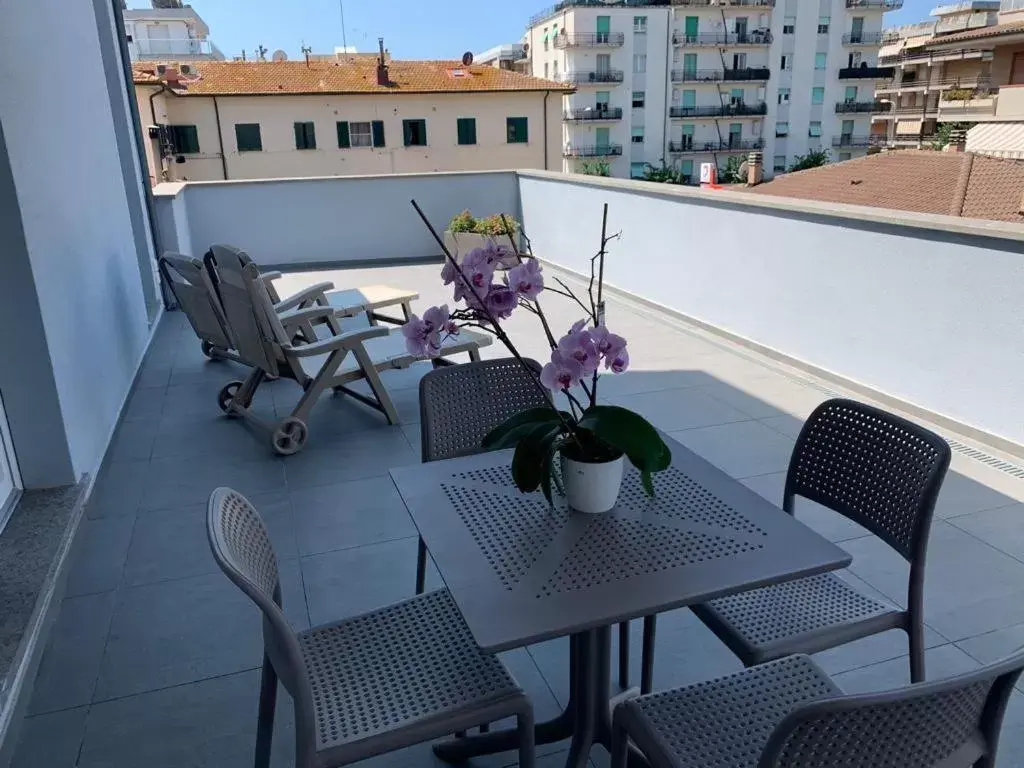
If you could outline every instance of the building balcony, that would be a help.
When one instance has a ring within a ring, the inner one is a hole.
[[[839,70],[838,76],[840,80],[848,80],[852,79],[891,80],[895,75],[895,69],[892,67],[877,67],[862,66],[858,67],[846,67]]]
[[[671,6],[691,7],[698,8],[702,7],[709,8],[732,7],[742,8],[751,7],[769,7],[774,8],[776,4],[775,0],[670,0]]]
[[[622,83],[624,80],[624,72],[620,70],[607,70],[603,71],[581,71],[566,73],[562,76],[561,81],[562,82],[579,86],[588,85],[599,85],[613,83]]]
[[[600,121],[616,121],[622,119],[623,109],[616,107],[597,108],[595,107],[572,108],[564,112],[564,120],[571,122]]]
[[[755,82],[768,81],[770,77],[770,70],[767,67],[763,68],[725,69],[692,70],[688,69],[672,69],[671,78],[673,82],[687,82],[704,83],[744,81],[751,81]]]
[[[746,139],[748,140],[718,141],[700,141],[686,140],[669,142],[669,153],[674,154],[711,154],[746,151],[763,149],[765,143],[760,139]]]
[[[992,50],[974,49],[957,49],[953,50],[944,50],[916,53],[903,52],[897,55],[879,57],[879,63],[883,65],[897,64],[904,65],[918,65],[961,60],[975,60],[980,61],[991,60],[994,54]]]
[[[883,38],[883,32],[862,32],[860,33],[845,33],[842,38],[843,45],[852,47],[861,46],[881,46]]]
[[[672,40],[674,45],[681,46],[739,47],[748,46],[769,46],[773,41],[773,36],[770,30],[757,30],[745,33],[707,34],[689,35],[681,31],[674,31]]]
[[[611,143],[603,145],[578,145],[570,144],[564,149],[563,156],[573,158],[603,158],[620,156],[624,153],[622,144]]]
[[[128,42],[129,55],[133,61],[156,60],[197,60],[221,58],[219,50],[208,40],[188,39],[158,39],[136,38]]]
[[[869,10],[879,10],[888,11],[901,9],[903,6],[903,0],[846,0],[846,8],[854,10],[860,9]]]
[[[934,110],[940,121],[984,121],[993,120],[996,115],[999,97],[996,93],[984,94],[972,92],[964,98],[960,97],[956,90],[943,93]],[[950,96],[955,98],[946,98]]]
[[[678,106],[669,107],[669,116],[674,119],[685,119],[715,117],[754,117],[767,115],[767,105],[763,102],[757,103],[746,103],[688,107]]]
[[[586,48],[597,48],[620,47],[624,45],[625,37],[623,33],[570,34],[561,33],[554,38],[555,47],[559,49]]]
[[[835,110],[837,114],[864,113],[881,113],[890,111],[891,106],[889,103],[877,101],[844,101],[836,103]]]
[[[859,136],[848,134],[844,134],[832,137],[832,146],[838,148],[864,148],[874,146],[879,146],[883,141],[882,137],[870,135],[865,135]]]

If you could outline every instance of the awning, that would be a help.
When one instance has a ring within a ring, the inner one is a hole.
[[[904,46],[904,40],[900,40],[890,44],[884,45],[879,49],[878,56],[881,57],[896,56],[900,54]]]
[[[967,137],[966,151],[991,156],[1018,159],[1024,159],[1024,122],[1012,123],[985,123],[968,130]]]
[[[896,125],[896,134],[901,135],[919,135],[921,132],[922,124],[922,120],[899,120]]]

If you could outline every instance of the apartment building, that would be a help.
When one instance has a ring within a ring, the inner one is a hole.
[[[444,61],[398,61],[383,53],[344,55],[332,61],[199,62],[188,64],[134,64],[134,78],[151,177],[154,181],[276,178],[516,168],[561,169],[561,101],[569,86],[526,76],[506,69]]]
[[[882,111],[874,116],[875,130],[890,147],[901,148],[930,146],[943,123],[976,123],[980,126],[972,131],[972,150],[982,151],[994,141],[1021,145],[1004,147],[1019,154],[1024,148],[1024,131],[1006,131],[1010,126],[1024,122],[1024,3],[1020,0],[975,0],[937,7],[931,12],[936,21],[888,30],[881,60],[897,69],[894,80],[879,88],[878,95]]]
[[[161,60],[171,58],[180,61],[222,60],[224,56],[214,43],[208,39],[209,29],[206,23],[191,6],[183,4],[181,0],[151,0],[151,8],[129,9],[125,7],[122,12],[129,54],[132,61]]]
[[[612,175],[640,177],[647,167],[668,164],[695,183],[702,163],[712,162],[722,169],[730,158],[755,150],[764,152],[767,175],[786,170],[798,156],[826,148],[834,161],[865,154],[871,145],[871,119],[876,81],[891,76],[893,70],[877,65],[884,12],[901,6],[901,0],[822,0],[814,5],[796,0],[676,0],[665,2],[567,0],[531,18],[527,38],[533,74],[573,84],[577,91],[565,99],[564,130],[565,170],[579,170],[586,160],[597,157],[609,163]]]
[[[474,63],[479,65],[511,70],[523,74],[532,74],[526,45],[523,41],[518,43],[504,44],[489,49],[479,54],[474,55]]]

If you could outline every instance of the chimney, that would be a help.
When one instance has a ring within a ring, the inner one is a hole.
[[[377,67],[377,83],[379,86],[388,87],[390,84],[389,74],[385,56],[385,51],[383,38],[378,38],[379,46],[379,55]]]
[[[759,184],[763,181],[763,152],[759,151],[753,151],[748,154],[747,163],[748,170],[747,177],[747,186],[755,186]]]

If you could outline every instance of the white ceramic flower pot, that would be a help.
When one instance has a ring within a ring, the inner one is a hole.
[[[560,455],[563,482],[568,503],[573,510],[589,514],[600,514],[610,511],[616,504],[624,474],[624,456],[610,462],[592,463],[580,462]]]

